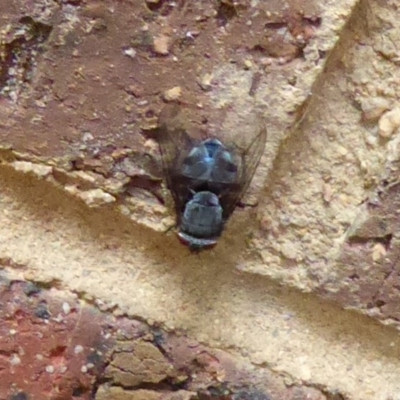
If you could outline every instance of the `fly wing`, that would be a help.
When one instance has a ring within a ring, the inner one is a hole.
[[[186,149],[190,149],[193,145],[193,141],[187,133],[187,127],[182,113],[178,105],[169,105],[164,107],[159,116],[157,137],[156,138],[158,142],[161,156],[163,170],[168,188],[170,191],[174,200],[178,218],[183,210],[187,200],[190,196],[190,192],[187,183],[182,177],[180,170],[181,159]]]
[[[223,216],[225,220],[232,214],[236,205],[247,190],[250,184],[260,160],[265,148],[267,132],[264,122],[260,120],[256,136],[254,138],[247,147],[243,151],[237,150],[238,160],[237,182],[231,184],[225,185],[225,188],[220,195],[220,202],[223,208]]]

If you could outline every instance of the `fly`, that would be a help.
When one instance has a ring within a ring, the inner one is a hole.
[[[188,131],[180,121],[180,106],[165,106],[159,117],[159,130],[158,140],[166,183],[172,195],[175,205],[179,239],[193,251],[197,251],[211,247],[216,244],[222,233],[225,225],[234,210],[236,205],[249,186],[264,150],[267,134],[263,123],[258,129],[247,147],[242,150],[234,144],[223,143],[218,137],[211,137],[201,140],[189,136]]]

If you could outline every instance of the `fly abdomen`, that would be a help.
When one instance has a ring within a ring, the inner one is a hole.
[[[213,181],[221,183],[234,183],[237,179],[237,167],[234,162],[230,153],[222,144],[218,139],[207,139],[192,149],[182,162],[181,171],[182,175],[199,181]]]

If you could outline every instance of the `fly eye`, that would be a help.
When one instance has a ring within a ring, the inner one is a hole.
[[[219,205],[219,201],[218,198],[217,198],[211,197],[213,198],[208,199],[208,204],[209,206],[213,206],[215,207]]]

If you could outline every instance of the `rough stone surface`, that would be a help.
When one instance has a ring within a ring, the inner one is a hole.
[[[399,59],[400,27],[398,2],[374,0],[304,1],[174,1],[14,0],[0,3],[0,267],[4,272],[0,308],[0,398],[19,400],[26,398],[121,398],[257,400],[263,399],[396,400],[400,391],[399,292]],[[253,110],[264,115],[268,132],[267,147],[244,203],[258,204],[235,212],[217,248],[201,254],[189,254],[170,231],[175,221],[163,183],[155,134],[159,113],[165,102],[179,102],[187,111],[187,129],[222,135],[226,141],[244,136],[243,125],[251,132]],[[88,361],[88,349],[98,354],[98,363]],[[46,289],[39,292],[26,280]]]
[[[0,311],[0,335],[1,339],[0,362],[0,398],[8,399],[25,393],[27,399],[90,399],[93,386],[104,365],[108,348],[108,340],[104,338],[110,328],[107,324],[107,317],[101,316],[96,309],[88,307],[71,294],[54,290],[43,290],[32,284],[8,281],[2,277],[0,292],[0,301],[2,305]],[[71,311],[67,314],[63,311],[61,300],[68,303]]]
[[[79,399],[152,400],[239,399],[245,398],[274,399],[296,399],[300,396],[314,400],[322,400],[326,398],[321,392],[310,388],[286,387],[284,379],[278,374],[255,368],[241,359],[234,359],[226,352],[211,349],[182,335],[169,334],[136,321],[113,316],[99,310],[67,292],[51,289],[42,289],[31,283],[7,280],[2,274],[0,290],[0,301],[2,305],[0,313],[1,329],[0,398],[57,399]],[[151,383],[151,389],[140,388]]]
[[[148,135],[156,125],[157,115],[171,88],[179,87],[179,100],[192,106],[190,117],[196,126],[202,123],[209,132],[249,108],[258,108],[274,123],[269,127],[271,144],[264,165],[269,170],[276,148],[301,116],[297,111],[308,97],[314,80],[323,67],[327,53],[333,46],[355,0],[341,0],[337,5],[344,16],[334,15],[332,6],[323,7],[316,1],[291,1],[284,7],[279,0],[267,3],[242,0],[233,2],[197,1],[147,3],[143,0],[117,3],[110,1],[65,2],[49,6],[45,0],[36,0],[32,5],[19,0],[18,7],[0,9],[3,43],[0,49],[3,60],[0,78],[0,91],[2,95],[0,144],[25,161],[40,161],[52,167],[52,173],[47,177],[92,206],[100,206],[116,199],[108,197],[117,195],[124,214],[156,230],[164,231],[172,225],[165,209],[159,212],[160,188],[160,172],[153,161],[158,157],[156,149],[148,143]],[[103,190],[104,194],[93,199],[86,189]],[[130,175],[123,166],[132,161],[137,169]],[[145,198],[147,206],[142,205],[141,197]]]

